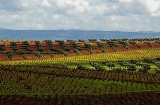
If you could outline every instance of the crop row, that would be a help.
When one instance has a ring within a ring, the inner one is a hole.
[[[160,99],[160,95],[159,93],[149,92],[145,92],[141,93],[134,93],[119,95],[100,95],[96,96],[94,95],[72,96],[63,96],[53,97],[48,96],[48,98],[38,98],[32,97],[20,96],[14,95],[0,96],[0,104],[3,105],[12,105],[10,104],[19,105],[33,105],[37,104],[38,105],[42,104],[47,105],[84,105],[82,104],[87,105],[158,105],[160,104],[159,97]],[[43,95],[44,97],[46,96],[44,95]]]
[[[160,79],[159,81],[160,75],[158,74],[143,73],[135,72],[120,70],[105,71],[95,70],[84,70],[74,69],[66,68],[65,65],[61,67],[53,67],[49,68],[45,67],[41,67],[23,66],[1,66],[1,68],[0,70],[5,71],[14,71],[35,73],[44,74],[60,76],[74,77],[81,78],[105,80],[110,80],[117,81],[139,83],[150,84],[154,84],[156,87],[159,83],[160,85]]]
[[[89,79],[91,77],[85,78],[79,78],[79,76],[75,76],[74,78],[62,76],[58,77],[57,76],[56,74],[52,75],[45,74],[29,73],[25,72],[9,71],[0,71],[1,76],[0,79],[0,88],[1,94],[6,95],[8,94],[13,95],[21,95],[32,96],[40,97],[43,95],[49,96],[48,95],[54,96],[57,95],[95,95],[112,94],[119,93],[134,92],[153,91],[158,91],[160,90],[160,86],[158,83],[157,85],[148,83],[137,83],[126,81],[105,80],[99,80],[98,74],[95,78]],[[85,75],[87,74],[82,74]]]
[[[5,64],[3,65],[7,64],[14,65],[20,64],[24,65],[35,64],[44,64],[61,63],[67,63],[82,62],[97,61],[114,60],[126,60],[137,59],[148,58],[152,58],[159,57],[160,51],[160,49],[158,48],[154,49],[150,49],[140,50],[130,50],[122,52],[117,52],[102,54],[83,55],[79,56],[72,56],[64,57],[64,56],[56,58],[39,59],[29,60],[25,60],[15,61],[17,60],[10,61],[6,61],[0,62],[0,64]]]

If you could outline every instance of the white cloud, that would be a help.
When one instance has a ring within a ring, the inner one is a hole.
[[[97,30],[112,30],[135,31],[160,31],[159,26],[160,22],[159,17],[160,19],[160,0],[13,0],[0,0],[0,28],[19,29],[74,29]]]
[[[47,1],[49,0],[43,0],[42,5],[42,6],[51,7],[52,5]]]
[[[143,0],[140,1],[144,6],[145,4],[146,8],[152,17],[153,16],[160,16],[160,0],[148,0],[142,1]]]
[[[134,0],[119,0],[119,2],[128,3],[130,3]]]
[[[64,8],[65,6],[65,1],[63,0],[57,0],[56,3],[58,7]]]

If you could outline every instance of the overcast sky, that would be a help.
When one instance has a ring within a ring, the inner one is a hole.
[[[40,29],[38,30],[45,29],[53,30],[58,29],[72,29],[95,30],[106,30],[113,31],[111,30],[130,31],[160,31],[160,0],[0,0],[0,28],[15,29],[26,29],[24,30],[33,29]]]

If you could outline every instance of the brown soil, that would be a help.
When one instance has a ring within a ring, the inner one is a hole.
[[[36,98],[21,96],[0,96],[0,104],[3,105],[160,105],[160,102],[159,97],[160,99],[160,94],[158,93],[147,92],[145,93],[134,93],[119,95],[97,95],[93,96],[89,95],[83,96],[68,96],[70,95],[64,96],[56,96],[53,98],[50,97],[46,98]]]
[[[155,43],[154,41],[150,41],[150,42],[152,46],[153,47],[147,46],[149,45],[142,43],[144,42],[138,42],[135,44],[141,45],[141,48],[139,49],[147,49],[156,48],[160,48],[160,44]],[[129,44],[129,48],[127,49],[122,45],[118,43],[116,44],[118,47],[117,52],[121,51],[132,50],[138,50],[137,46],[135,45],[133,45]],[[96,54],[103,53],[100,49],[96,43],[88,42],[86,42],[86,43],[91,45],[93,49],[93,53],[91,54]],[[76,42],[77,45],[81,47],[82,50],[79,55],[89,55],[90,53],[85,47],[83,42]],[[2,42],[1,40],[0,45],[5,45],[6,51],[6,52],[10,52],[14,50],[13,49],[12,46],[11,46],[9,41]],[[70,49],[70,53],[68,53],[68,56],[77,56],[77,54],[73,52],[74,48],[73,50],[73,45],[68,42],[65,42],[65,46],[66,46]],[[45,52],[51,51],[50,50],[49,45],[45,43],[47,42],[40,42],[41,47],[43,48]],[[109,45],[104,42],[102,42],[100,43],[106,47],[106,51],[105,53],[115,52]],[[22,42],[17,42],[17,46],[19,51],[26,51]],[[35,42],[31,42],[29,41],[30,48],[34,51],[37,51],[37,48]],[[6,60],[10,60],[7,55],[8,54],[0,54],[0,61]],[[27,54],[27,59],[40,59],[37,57],[33,54]],[[54,48],[58,49],[62,49],[61,45],[58,44],[58,42],[53,42],[53,44]],[[14,56],[13,60],[22,60],[23,58],[18,54],[14,54]],[[43,59],[50,58],[50,55],[45,54],[41,54],[42,56],[41,58]],[[58,54],[58,55],[53,56],[55,57],[64,57],[64,55],[62,54]]]

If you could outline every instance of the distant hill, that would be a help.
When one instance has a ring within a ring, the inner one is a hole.
[[[54,40],[61,39],[63,40],[72,39],[76,40],[81,39],[88,40],[90,38],[94,38],[98,39],[105,38],[109,39],[114,38],[149,38],[153,37],[152,38],[156,37],[160,38],[160,32],[153,32],[149,31],[145,32],[132,32],[114,31],[107,31],[89,30],[56,30],[19,30],[1,29],[0,27],[0,39],[3,40]]]

